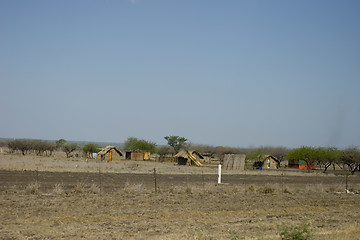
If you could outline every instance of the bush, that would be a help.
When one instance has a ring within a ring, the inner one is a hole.
[[[55,185],[53,190],[54,194],[61,195],[64,193],[63,185],[58,183],[56,184]]]
[[[31,183],[26,187],[25,192],[27,194],[35,194],[39,193],[40,184],[38,182],[34,182],[32,183]]]
[[[283,224],[280,228],[280,232],[279,234],[282,240],[308,240],[312,239],[312,237],[311,226],[309,222],[304,222],[300,225],[290,225]]]

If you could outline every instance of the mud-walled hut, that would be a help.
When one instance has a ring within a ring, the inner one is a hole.
[[[111,161],[118,161],[124,159],[124,154],[115,146],[107,146],[97,153],[97,157],[98,156],[102,159],[100,160],[105,160],[105,159],[110,162]]]
[[[275,157],[271,155],[268,155],[264,157],[262,168],[265,169],[276,169],[280,168],[280,160],[279,160]]]
[[[132,151],[130,152],[126,152],[125,158],[128,160],[130,160],[143,161],[150,160],[150,157],[151,153],[149,152],[136,151]]]
[[[201,166],[203,165],[200,161],[205,158],[201,155],[201,154],[195,151],[191,150],[182,150],[179,152],[174,156],[176,161],[177,161],[178,165],[192,165]]]

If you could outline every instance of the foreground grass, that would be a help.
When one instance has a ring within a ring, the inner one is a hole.
[[[25,189],[13,188],[0,193],[0,216],[2,220],[0,224],[0,238],[27,239],[171,239],[281,239],[281,234],[285,231],[291,234],[292,229],[298,229],[306,223],[312,239],[357,239],[360,233],[359,223],[360,215],[357,211],[360,195],[356,194],[345,194],[334,188],[293,186],[289,185],[285,188],[279,185],[248,186],[217,185],[213,184],[177,186],[162,189],[158,189],[157,193],[141,184],[133,184],[127,183],[123,189],[105,193],[95,184],[78,183],[71,189],[65,189],[59,184],[55,185],[53,189],[43,192],[38,184],[30,183]]]

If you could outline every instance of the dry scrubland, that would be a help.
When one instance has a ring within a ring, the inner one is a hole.
[[[245,175],[227,171],[222,179],[228,184],[217,185],[216,167],[201,167],[175,166],[171,163],[138,162],[128,161],[117,163],[100,163],[93,160],[77,159],[68,160],[61,158],[12,155],[1,154],[0,159],[0,205],[0,239],[280,239],[280,233],[288,226],[307,226],[315,239],[360,239],[360,214],[358,210],[360,205],[360,194],[344,194],[345,181],[343,176],[330,176],[292,172],[247,171]],[[349,177],[349,190],[355,193],[360,191],[359,176]],[[155,193],[153,171],[156,167],[158,191]]]

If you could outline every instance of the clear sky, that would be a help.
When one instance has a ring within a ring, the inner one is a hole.
[[[13,138],[60,139],[94,141],[122,142],[131,136],[165,145],[164,135],[178,135],[188,138],[192,143],[238,147],[261,146],[275,146],[298,147],[303,145],[344,147],[360,144],[360,0],[303,0],[299,1],[287,0],[113,0],[0,0],[0,137]]]

